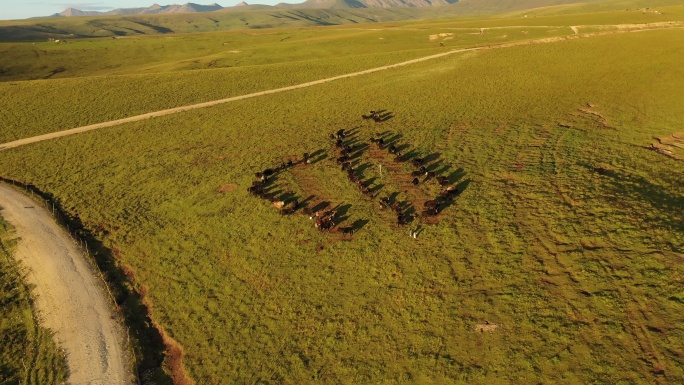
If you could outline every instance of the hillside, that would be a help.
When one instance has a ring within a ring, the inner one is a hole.
[[[0,21],[0,41],[11,41],[82,38],[93,37],[108,37],[170,33],[189,33],[241,29],[252,29],[320,26],[416,20],[460,15],[465,16],[509,12],[537,7],[578,3],[578,0],[527,0],[523,1],[507,0],[464,0],[450,4],[451,0],[428,1],[419,0],[308,0],[300,4],[280,4],[276,7],[261,5],[245,5],[225,8],[210,12],[170,13],[92,16],[47,18],[12,21]],[[622,8],[622,4],[615,0],[611,0],[612,7]],[[590,0],[582,3],[592,3],[600,0]],[[428,4],[443,6],[417,6]],[[77,14],[75,10],[66,13]]]
[[[93,11],[84,11],[73,8],[69,8],[59,13],[52,15],[52,17],[68,17],[91,16],[102,16],[125,15],[148,14],[184,13],[196,13],[217,11],[223,9],[223,7],[215,3],[208,5],[203,5],[192,3],[185,3],[187,4],[180,5],[176,4],[161,6],[157,4],[148,7],[134,8],[120,8],[105,12]]]

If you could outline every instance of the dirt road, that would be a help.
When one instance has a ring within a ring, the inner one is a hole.
[[[56,341],[66,352],[70,373],[68,382],[75,385],[132,384],[132,372],[125,357],[124,334],[120,325],[114,320],[109,298],[93,267],[88,263],[79,248],[65,231],[59,227],[48,212],[29,198],[10,187],[0,184],[0,214],[15,227],[20,240],[16,252],[16,257],[28,271],[27,282],[35,285],[36,305],[41,324],[54,331]]]
[[[583,26],[572,26],[574,35],[535,39],[470,48],[450,50],[445,52],[389,65],[304,83],[290,86],[201,103],[158,111],[116,120],[40,135],[0,144],[0,151],[38,142],[76,134],[98,129],[177,113],[191,110],[209,107],[230,102],[303,88],[347,78],[369,74],[376,72],[409,65],[454,54],[473,51],[514,47],[522,45],[547,43],[619,33],[638,32],[660,29],[682,28],[681,23],[671,22],[662,23],[615,25],[608,26],[617,30],[578,34],[576,29]]]

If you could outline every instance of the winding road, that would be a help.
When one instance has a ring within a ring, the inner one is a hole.
[[[62,229],[42,206],[13,188],[0,183],[0,215],[15,227],[20,240],[15,255],[27,269],[27,283],[34,285],[35,305],[41,324],[55,332],[56,343],[66,351],[67,363],[70,372],[68,382],[75,385],[88,385],[133,384],[132,372],[125,354],[126,347],[123,329],[115,319],[111,302],[95,269],[87,260],[73,239]]]

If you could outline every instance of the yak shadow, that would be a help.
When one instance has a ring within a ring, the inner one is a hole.
[[[440,158],[441,154],[439,153],[433,153],[428,155],[423,158],[425,164],[432,162]]]
[[[346,216],[349,210],[352,206],[351,204],[340,204],[331,210],[335,212],[334,217],[336,223],[338,223],[337,219],[342,218],[340,217]]]
[[[378,122],[384,122],[388,120],[393,118],[394,116],[392,112],[387,112],[385,113],[380,113],[380,114],[379,118],[374,121]]]
[[[330,210],[334,213],[332,217],[333,221],[336,225],[340,225],[350,217],[347,214],[352,205],[348,204],[339,204]]]
[[[437,170],[441,167],[442,167],[444,161],[441,158],[440,160],[434,163],[431,163],[426,167],[425,168],[426,171],[430,171],[435,173],[436,174],[441,174],[442,172],[442,170],[441,169],[438,173]],[[449,169],[447,166],[447,170]]]
[[[405,215],[411,216],[417,213],[416,209],[415,208],[412,204],[406,204],[408,205],[404,208],[403,213]]]
[[[277,167],[272,167],[265,168],[262,172],[262,173],[269,170],[271,175],[267,177],[267,180],[273,180],[277,179],[278,175],[279,175],[284,172],[285,169],[280,166]]]
[[[290,191],[287,191],[277,196],[277,199],[284,202],[288,203],[290,202],[298,199],[298,196],[294,193]]]
[[[383,145],[380,147],[384,149],[392,145],[395,145],[404,137],[400,134],[395,134],[387,138],[382,138],[383,140]]]
[[[454,198],[455,197],[451,196],[444,200],[438,205],[439,213],[443,212],[443,211],[452,206],[453,206],[454,202]]]
[[[402,155],[401,158],[403,161],[407,161],[417,157],[421,154],[415,149],[412,150]]]
[[[472,179],[467,179],[463,181],[456,185],[456,188],[458,192],[457,195],[459,195],[465,191],[468,187],[472,181]]]
[[[394,209],[394,211],[398,214],[406,214],[408,209],[412,206],[408,201],[396,201],[394,205],[393,203]]]
[[[356,168],[360,166],[362,162],[362,160],[360,159],[352,159],[351,162],[352,169],[353,167],[356,173]]]
[[[345,128],[345,138],[352,138],[356,136],[357,136],[360,131],[359,129],[355,127],[347,131]]]
[[[363,182],[368,187],[375,183],[375,181],[379,178],[375,177],[372,177]]]
[[[452,184],[456,183],[466,175],[466,172],[461,168],[460,168],[455,171],[451,172],[447,177],[447,178],[451,184]]]
[[[407,144],[399,144],[401,145],[395,146],[398,153],[399,152],[403,152],[411,147]]]
[[[364,172],[371,167],[372,167],[372,164],[367,162],[362,164],[356,168],[356,175],[363,175]]]
[[[399,192],[394,192],[388,196],[390,205],[395,205],[393,204],[397,203],[397,199],[399,195]]]
[[[280,186],[273,186],[272,188],[268,189],[264,189],[264,197],[273,198],[275,198],[283,194],[284,190],[281,189]]]
[[[361,149],[361,150],[354,152],[351,154],[350,154],[349,158],[352,160],[358,159],[362,157],[365,149]]]
[[[324,152],[319,156],[314,159],[313,158],[310,160],[310,164],[315,164],[322,161],[326,159],[328,159],[328,154]]]
[[[440,162],[435,163],[426,168],[429,171],[434,171],[436,175],[440,175],[445,173],[449,171],[451,168],[451,166],[447,164],[440,164],[442,163],[441,159]],[[432,170],[433,165],[437,165],[436,169]],[[438,167],[442,166],[441,167],[441,168]]]
[[[352,147],[353,157],[355,153],[356,154],[361,154],[367,150],[369,149],[369,145],[366,143],[361,143]]]
[[[346,146],[352,147],[352,150],[354,150],[354,147],[362,143],[358,138],[351,138],[343,142],[343,145]]]
[[[371,193],[374,195],[379,192],[383,189],[385,185],[383,184],[377,184],[371,189]]]
[[[355,233],[364,228],[369,222],[369,220],[363,219],[364,220],[360,219],[353,222],[350,227],[352,228]]]
[[[311,195],[302,201],[300,201],[297,207],[297,208],[301,208],[304,209],[308,207],[310,201],[311,202],[315,197],[315,195]]]
[[[327,155],[325,149],[319,149],[310,154],[310,158],[314,158],[319,156],[322,155]]]
[[[323,210],[327,208],[331,205],[331,202],[327,201],[323,201],[318,203],[310,209],[312,213]]]
[[[467,179],[456,185],[456,194],[450,196],[439,204],[439,211],[441,212],[450,207],[453,206],[457,197],[464,192],[471,182],[471,179]]]

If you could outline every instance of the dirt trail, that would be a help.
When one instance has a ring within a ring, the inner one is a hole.
[[[87,262],[78,247],[66,232],[58,226],[48,212],[29,198],[10,187],[0,184],[0,214],[15,227],[20,240],[16,252],[16,257],[28,270],[27,281],[34,286],[35,303],[41,324],[54,331],[56,341],[66,352],[70,374],[67,382],[75,385],[132,384],[132,372],[125,357],[124,334],[120,326],[114,319],[109,300],[102,283],[97,277],[93,267]]]
[[[435,59],[454,54],[474,51],[513,47],[523,45],[549,43],[561,41],[620,33],[639,32],[657,29],[664,29],[683,28],[681,23],[670,22],[664,23],[617,25],[605,26],[615,28],[614,30],[572,35],[528,40],[497,44],[486,45],[478,47],[451,50],[440,53],[389,65],[313,81],[291,86],[268,90],[217,100],[153,112],[121,119],[79,127],[22,139],[0,144],[0,151],[38,142],[76,134],[107,127],[188,111],[255,97],[273,94],[322,84],[352,77],[360,76],[386,70],[405,66]]]

